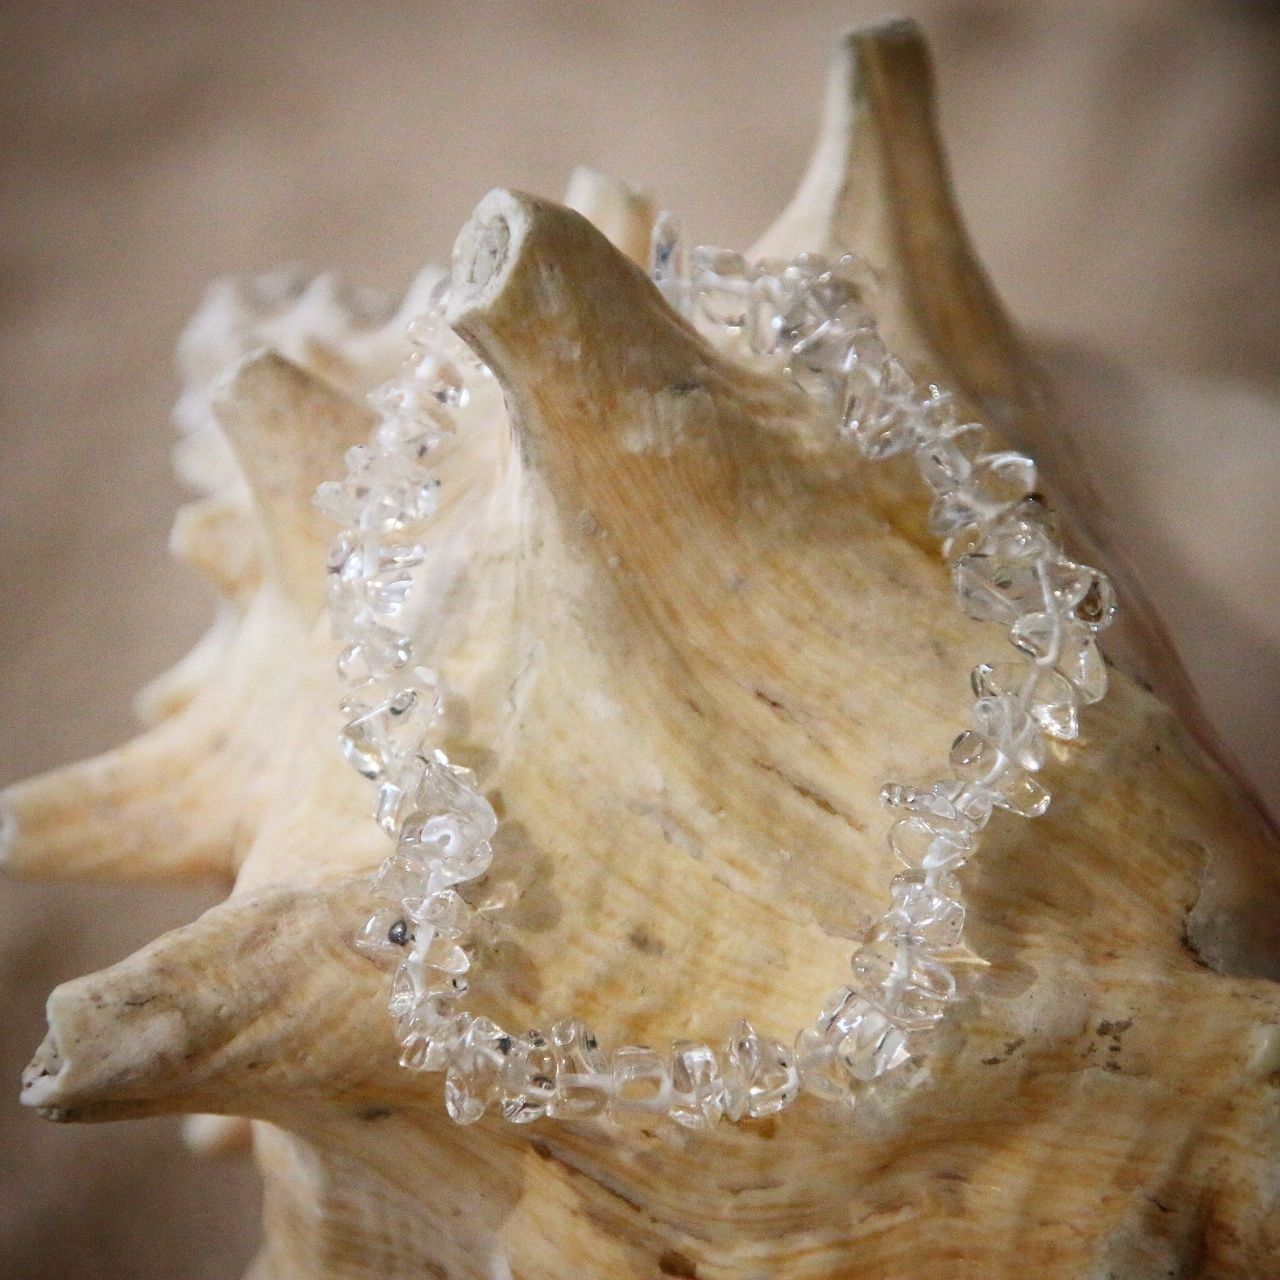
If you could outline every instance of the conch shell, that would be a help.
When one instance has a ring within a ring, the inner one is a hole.
[[[373,424],[361,400],[403,353],[403,325],[432,281],[426,276],[397,318],[334,317],[330,288],[221,302],[231,321],[189,339],[189,352],[223,350],[234,370],[189,392],[186,463],[208,495],[179,516],[174,546],[218,581],[226,604],[209,638],[142,700],[152,727],[128,746],[5,792],[8,870],[36,878],[224,881],[229,900],[109,969],[56,988],[48,1002],[49,1033],[24,1078],[24,1101],[58,1121],[94,1121],[179,1112],[250,1118],[265,1185],[265,1241],[255,1280],[379,1277],[958,1277],[1258,1277],[1275,1272],[1280,1241],[1275,1134],[1280,1111],[1280,866],[1273,837],[1230,780],[1143,683],[1119,672],[1076,743],[1046,768],[1054,806],[1034,824],[997,816],[967,877],[972,947],[984,966],[926,1083],[873,1109],[845,1113],[804,1098],[783,1116],[688,1135],[665,1126],[614,1131],[594,1121],[454,1127],[442,1110],[439,1079],[399,1069],[383,971],[352,946],[386,842],[369,817],[370,796],[337,753],[335,648],[322,615],[326,526],[310,497]],[[473,999],[509,1027],[571,1010],[621,1043],[724,1034],[742,1014],[779,1031],[804,1025],[845,968],[850,942],[880,912],[892,869],[876,792],[887,777],[925,777],[965,712],[964,672],[991,652],[992,635],[956,612],[909,463],[869,467],[818,431],[789,387],[726,362],[675,320],[640,268],[652,215],[647,202],[606,179],[578,177],[569,209],[510,192],[490,195],[460,236],[453,269],[455,326],[495,372],[492,416],[449,455],[436,542],[439,606],[422,627],[461,707],[447,750],[476,769],[504,822],[496,861],[515,905]],[[759,253],[861,252],[884,277],[881,324],[893,347],[995,427],[1052,457],[1053,415],[960,227],[934,128],[927,58],[915,27],[896,22],[851,35],[836,48],[818,150],[795,200],[758,244]],[[1185,700],[1185,689],[1145,621],[1128,637],[1134,667]],[[217,1146],[235,1135],[207,1120],[201,1140]],[[498,383],[515,427],[500,430]]]

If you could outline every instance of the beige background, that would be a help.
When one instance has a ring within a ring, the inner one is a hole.
[[[363,3],[113,3],[9,4],[1,11],[0,266],[0,662],[0,783],[103,749],[130,732],[131,692],[186,649],[208,616],[207,591],[165,557],[165,532],[179,493],[168,472],[171,344],[209,278],[293,261],[390,287],[448,249],[454,231],[486,187],[500,183],[555,195],[576,162],[608,168],[680,210],[698,239],[744,244],[790,193],[813,133],[826,38],[880,10],[869,3]],[[1280,388],[1275,358],[1280,281],[1280,32],[1260,3],[1016,3],[928,0],[912,7],[936,43],[943,113],[959,190],[979,247],[1016,315],[1030,326],[1082,337],[1136,365],[1231,379],[1180,413],[1175,471],[1151,469],[1122,426],[1096,434],[1113,494],[1153,477],[1186,477],[1176,505],[1186,528],[1212,523],[1250,484],[1252,459],[1276,422],[1256,389]],[[207,895],[3,885],[0,901],[0,1277],[234,1277],[252,1254],[257,1201],[249,1169],[189,1160],[168,1122],[61,1131],[18,1111],[16,1076],[43,1032],[42,998],[53,983],[110,962],[203,907]],[[1260,672],[1217,661],[1218,696],[1248,749],[1273,740],[1280,697],[1270,632],[1274,578],[1246,564]],[[1201,666],[1212,667],[1214,638],[1244,624],[1195,585],[1177,540],[1166,552],[1168,599],[1197,613]],[[1236,560],[1239,538],[1275,547],[1272,505],[1243,510],[1214,554]],[[1232,467],[1215,454],[1224,403],[1236,421]],[[1261,763],[1259,775],[1273,790],[1280,773]]]

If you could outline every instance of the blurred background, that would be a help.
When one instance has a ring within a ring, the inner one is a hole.
[[[132,692],[187,650],[209,619],[210,593],[165,556],[166,529],[181,494],[169,471],[172,344],[209,279],[290,262],[395,289],[427,260],[442,261],[471,206],[493,184],[557,196],[574,164],[602,167],[680,211],[697,240],[745,246],[790,196],[814,135],[827,41],[845,26],[884,14],[863,0],[685,4],[612,0],[445,3],[225,0],[205,5],[69,2],[0,5],[0,529],[0,784],[103,749],[130,734]],[[1280,769],[1269,746],[1280,723],[1275,558],[1280,304],[1280,12],[1266,0],[1077,0],[922,0],[904,7],[924,24],[936,48],[942,121],[961,201],[979,251],[1015,317],[1033,332],[1055,335],[1062,389],[1107,500],[1132,507],[1126,532],[1149,548],[1158,603],[1188,618],[1179,640],[1216,718],[1272,803],[1280,794]],[[208,894],[3,884],[0,897],[0,1277],[238,1277],[255,1249],[258,1196],[249,1162],[207,1163],[185,1155],[172,1122],[58,1129],[17,1108],[17,1076],[44,1032],[43,999],[53,984],[111,962],[207,906]]]

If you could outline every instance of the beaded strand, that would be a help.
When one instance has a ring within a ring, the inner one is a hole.
[[[495,1106],[507,1120],[522,1124],[542,1117],[665,1116],[691,1129],[782,1111],[803,1091],[846,1104],[922,1065],[937,1027],[957,993],[952,965],[963,935],[965,909],[957,876],[995,808],[1034,818],[1046,810],[1050,796],[1035,775],[1046,760],[1047,740],[1077,737],[1079,708],[1104,696],[1107,673],[1095,638],[1115,617],[1115,598],[1105,575],[1064,555],[1052,515],[1036,493],[1036,466],[1021,453],[995,447],[983,426],[959,419],[950,396],[934,384],[920,386],[885,347],[867,303],[877,284],[865,263],[851,256],[747,263],[740,254],[701,246],[685,256],[674,219],[664,214],[654,228],[651,276],[668,303],[727,353],[789,376],[816,401],[836,432],[872,460],[910,452],[933,498],[929,527],[942,541],[959,602],[969,617],[1006,626],[1016,657],[973,669],[971,724],[951,745],[948,776],[922,786],[887,784],[880,796],[895,816],[887,839],[905,869],[890,882],[891,905],[852,956],[852,979],[833,994],[815,1021],[786,1044],[741,1021],[723,1046],[680,1041],[664,1052],[633,1044],[606,1051],[585,1023],[571,1017],[516,1035],[462,1006],[501,900],[470,906],[457,889],[489,871],[498,820],[471,773],[450,762],[440,747],[444,701],[438,674],[422,662],[410,637],[414,590],[431,556],[423,535],[438,505],[435,459],[489,371],[443,323],[448,284],[437,287],[426,314],[409,328],[413,351],[403,375],[374,395],[382,420],[369,444],[349,450],[347,477],[321,485],[315,500],[343,527],[330,554],[330,615],[342,648],[336,666],[346,689],[340,747],[354,768],[377,785],[375,818],[397,844],[372,883],[379,904],[356,941],[369,956],[397,961],[390,1002],[406,1069],[443,1072],[449,1116],[466,1125]]]

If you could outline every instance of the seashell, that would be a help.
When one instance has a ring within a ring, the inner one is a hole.
[[[324,283],[220,291],[187,335],[184,468],[207,495],[179,517],[174,549],[214,576],[225,602],[209,638],[142,698],[148,730],[115,753],[12,787],[3,796],[8,871],[33,878],[225,881],[229,900],[109,969],[55,988],[22,1099],[52,1120],[97,1121],[170,1113],[249,1118],[265,1188],[265,1243],[253,1277],[625,1277],[1260,1276],[1275,1268],[1276,1076],[1280,1066],[1280,863],[1271,831],[1169,707],[1129,674],[1046,767],[1056,802],[1034,825],[998,814],[966,879],[980,972],[920,1086],[844,1114],[805,1097],[784,1115],[686,1133],[656,1124],[618,1131],[589,1113],[512,1127],[493,1115],[460,1129],[443,1114],[440,1077],[402,1070],[386,1006],[390,975],[353,944],[387,840],[369,818],[370,793],[338,754],[336,647],[322,614],[327,526],[310,497],[374,425],[361,400],[404,354],[404,325],[436,277],[426,275],[401,307],[350,308]],[[567,208],[511,192],[492,192],[463,230],[454,253],[452,323],[497,375],[441,465],[446,485],[432,537],[431,605],[416,630],[454,691],[447,751],[475,771],[503,819],[494,854],[517,899],[472,996],[502,1026],[572,1011],[626,1044],[730,1032],[742,1015],[775,1030],[806,1024],[857,937],[885,907],[891,869],[876,792],[887,777],[921,776],[965,715],[964,672],[990,654],[990,634],[956,614],[908,464],[869,467],[821,431],[796,388],[722,358],[673,314],[638,267],[652,215],[647,202],[599,175],[578,176]],[[819,146],[795,199],[757,246],[760,256],[857,249],[880,273],[880,320],[892,346],[1008,437],[1052,457],[1053,424],[1037,379],[971,251],[952,201],[933,121],[928,59],[916,28],[901,22],[853,33],[836,48]],[[1194,719],[1194,705],[1152,618],[1133,607],[1125,659]],[[211,1118],[193,1124],[195,1146],[233,1148],[244,1130]],[[1076,537],[1099,540],[1077,513]]]

